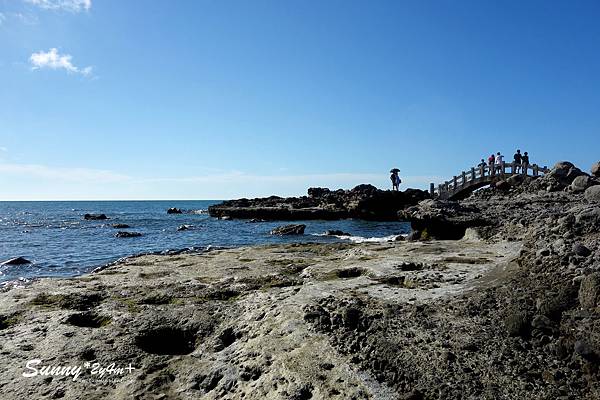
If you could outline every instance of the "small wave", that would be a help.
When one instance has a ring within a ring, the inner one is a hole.
[[[192,214],[205,214],[209,211],[202,209],[198,209],[200,210],[191,210],[187,211],[187,213]]]
[[[340,235],[328,235],[324,233],[318,234],[313,234],[314,236],[329,237],[333,237],[344,240],[348,240],[354,243],[382,243],[396,241],[400,237],[406,237],[407,234],[390,235],[382,237],[368,237],[370,238],[360,236]]]

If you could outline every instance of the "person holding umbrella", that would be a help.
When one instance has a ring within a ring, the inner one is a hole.
[[[390,175],[390,179],[392,182],[392,190],[395,191],[399,191],[399,186],[401,182],[401,180],[398,174],[401,171],[395,167],[394,169],[390,170],[391,176]]]

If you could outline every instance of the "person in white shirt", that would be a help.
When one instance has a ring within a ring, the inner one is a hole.
[[[501,172],[503,159],[503,154],[502,156],[500,152],[497,152],[497,154],[495,158],[496,168],[498,172]]]

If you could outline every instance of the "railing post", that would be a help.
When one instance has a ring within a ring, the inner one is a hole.
[[[441,197],[441,195],[443,191],[443,186],[444,185],[440,184],[438,186],[438,193]]]
[[[463,188],[465,186],[467,182],[466,173],[465,171],[462,171],[462,184]]]
[[[515,174],[515,170],[516,166],[515,167],[515,162],[513,162],[510,164],[511,168],[511,175],[514,175]]]
[[[490,176],[494,176],[496,173],[496,164],[494,163],[490,165]]]
[[[533,176],[537,177],[539,173],[539,168],[537,164],[534,164],[533,167]]]
[[[433,199],[435,192],[435,187],[434,183],[430,183],[430,194]]]
[[[453,189],[456,190],[458,185],[458,180],[457,176],[454,176],[453,179]]]
[[[475,169],[473,166],[471,169],[471,181],[475,181]]]
[[[485,165],[481,165],[480,168],[480,176],[482,179],[485,175],[485,167],[486,169]]]

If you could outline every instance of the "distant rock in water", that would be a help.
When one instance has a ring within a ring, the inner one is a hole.
[[[306,225],[302,224],[290,224],[292,225],[287,225],[278,227],[274,229],[269,233],[272,235],[300,235],[304,234],[304,231],[306,227]]]
[[[325,233],[326,236],[352,236],[351,234],[344,232],[340,230],[327,230]]]
[[[138,237],[142,236],[142,234],[137,232],[133,232],[119,231],[115,236],[115,237],[120,238],[129,238]]]
[[[181,214],[184,212],[180,209],[176,208],[170,208],[167,210],[167,214]]]
[[[182,225],[177,228],[177,231],[186,231],[191,229],[193,227],[190,225]]]
[[[351,190],[340,190],[332,191],[326,188],[308,188],[308,196],[284,198],[276,196],[264,198],[231,200],[209,207],[208,212],[213,217],[221,218],[227,216],[236,219],[272,220],[312,220],[316,219],[333,220],[351,218],[380,221],[397,221],[397,212],[407,207],[415,205],[420,201],[429,198],[429,192],[416,189],[408,189],[402,192],[397,191],[381,190],[371,185],[365,184],[357,186]]]
[[[31,261],[28,260],[22,257],[18,257],[16,258],[10,259],[0,263],[0,266],[15,266],[31,264]]]
[[[116,229],[127,229],[131,227],[127,224],[113,224],[112,227]]]
[[[85,220],[106,220],[109,218],[104,214],[85,214],[84,217]]]

